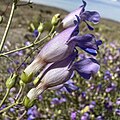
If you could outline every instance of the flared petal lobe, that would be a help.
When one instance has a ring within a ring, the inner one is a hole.
[[[83,50],[90,54],[95,55],[97,55],[97,52],[99,48],[98,46],[102,44],[102,41],[100,40],[96,40],[95,36],[92,34],[86,34],[82,36],[76,36],[70,39],[72,41],[68,41],[70,42],[73,41],[77,43],[75,44]]]
[[[82,13],[81,16],[80,16],[83,21],[87,21],[91,22],[95,24],[99,23],[100,19],[100,16],[98,12],[94,11],[86,11]]]
[[[100,68],[100,65],[99,64],[95,59],[91,58],[88,58],[81,60],[77,62],[74,64],[74,68],[80,75],[82,77],[86,79],[90,79],[92,75],[96,74]]]

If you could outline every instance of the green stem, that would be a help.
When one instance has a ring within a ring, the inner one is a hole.
[[[3,36],[2,39],[0,46],[0,53],[2,51],[4,44],[6,40],[7,35],[11,24],[14,12],[16,5],[16,4],[17,3],[13,2],[11,11],[7,25]]]
[[[0,111],[0,114],[13,107],[14,106],[20,104],[17,102],[14,103],[5,108]]]
[[[33,47],[33,46],[38,44],[42,41],[48,38],[49,36],[50,38],[50,36],[54,30],[54,26],[53,26],[49,34],[40,40],[41,41],[37,41],[38,39],[40,37],[37,37],[35,41],[36,41],[38,42],[35,42],[31,44],[28,46],[26,46],[13,50],[3,53],[0,54],[0,56],[6,55],[16,52],[27,49]]]
[[[37,37],[34,41],[34,43],[36,43],[41,35],[40,31]]]
[[[38,42],[30,44],[29,46],[26,46],[13,50],[0,54],[0,56],[6,55],[16,52],[30,48],[34,46],[35,45],[39,44],[41,41],[38,41]],[[50,36],[46,36],[45,39],[48,37]]]
[[[0,104],[0,108],[2,106],[6,99],[9,94],[10,90],[11,89],[7,89],[6,93]]]
[[[15,99],[16,101],[18,99],[22,91],[23,87],[24,86],[20,86],[19,92],[18,93]]]
[[[21,120],[25,115],[27,112],[26,110],[25,110],[22,115],[18,118],[17,119],[17,120]]]

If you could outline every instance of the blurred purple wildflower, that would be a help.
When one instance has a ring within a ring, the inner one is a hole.
[[[116,86],[116,84],[114,83],[110,83],[110,85],[106,88],[106,92],[112,92],[110,91],[115,90]]]
[[[76,119],[77,115],[77,112],[71,112],[71,116],[70,114],[71,120],[76,120],[77,118]]]
[[[99,116],[95,119],[98,120],[104,120],[104,117],[103,116]]]
[[[96,102],[94,101],[92,101],[89,106],[90,109],[92,109],[96,106]]]
[[[53,98],[51,101],[51,105],[54,105],[52,106],[56,105],[66,102],[66,98],[64,97],[59,98],[61,99],[57,98]]]
[[[54,105],[58,105],[60,103],[58,98],[54,98],[51,100],[51,104]]]
[[[64,85],[64,86],[69,93],[70,93],[79,89],[80,88],[76,86],[72,80],[67,81]]]
[[[104,103],[106,109],[112,111],[113,107],[113,103],[110,101],[106,102],[105,101],[105,105]]]
[[[81,95],[84,99],[86,96],[86,92],[82,92]]]
[[[29,40],[28,42],[27,40],[24,44],[27,46],[31,45],[30,44]]]
[[[14,72],[14,68],[9,68],[8,67],[7,72],[11,74],[12,73]]]
[[[118,105],[120,105],[120,98],[117,98],[116,103]]]
[[[111,71],[106,70],[108,71],[105,71],[104,78],[106,80],[110,80],[112,76],[110,72]]]
[[[115,109],[115,113],[120,116],[120,109]]]
[[[39,33],[37,29],[35,31],[34,29],[33,36],[36,37],[37,37]]]
[[[89,113],[85,112],[87,113],[83,113],[85,114],[81,116],[81,120],[89,120]]]
[[[58,91],[60,95],[60,92],[65,92],[70,93],[79,89],[80,88],[76,86],[72,79],[71,79],[69,80],[63,84],[61,84],[57,86],[49,88],[51,90],[57,90],[57,93]]]
[[[27,120],[33,120],[40,117],[40,113],[38,112],[38,108],[34,105],[32,108],[28,109],[27,116],[28,114],[28,116]]]

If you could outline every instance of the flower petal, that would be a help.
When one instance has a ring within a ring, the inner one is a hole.
[[[82,36],[76,36],[71,38],[68,42],[68,43],[72,42],[76,42],[76,46],[80,47],[82,49],[90,54],[95,55],[97,55],[97,50],[99,49],[98,46],[102,44],[102,41],[100,40],[96,40],[95,36],[91,34],[86,34]]]
[[[86,79],[90,79],[90,78],[92,75],[97,73],[100,68],[100,66],[98,62],[96,60],[92,58],[88,58],[81,60],[75,63],[74,64],[74,68],[82,77]]]
[[[99,23],[100,19],[100,16],[98,12],[94,11],[86,11],[82,13],[80,17],[82,18],[80,19],[91,22],[95,24]]]
[[[74,21],[78,19],[77,18],[76,16],[78,16],[82,13],[83,13],[85,9],[84,9],[86,5],[86,3],[87,2],[83,1],[83,5],[82,5],[77,9],[68,14],[62,21],[60,25],[60,27],[61,25],[63,29],[64,27],[64,29],[74,25]]]

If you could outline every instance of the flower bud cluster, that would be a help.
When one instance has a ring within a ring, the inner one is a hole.
[[[93,75],[97,73],[100,67],[99,63],[93,58],[88,58],[80,59],[79,61],[77,60],[78,54],[76,47],[78,47],[88,53],[96,57],[99,46],[99,45],[103,44],[101,40],[97,40],[93,34],[85,34],[80,36],[79,33],[79,26],[82,20],[83,21],[87,24],[87,25],[89,29],[93,28],[86,22],[88,21],[96,24],[97,23],[99,22],[100,17],[98,13],[94,11],[85,11],[86,2],[84,1],[83,0],[83,5],[81,6],[77,9],[66,16],[62,21],[60,25],[62,25],[63,30],[54,37],[44,46],[36,57],[30,65],[26,68],[21,76],[21,79],[23,79],[23,82],[27,83],[31,81],[31,79],[35,73],[42,69],[43,69],[40,73],[36,78],[34,82],[35,85],[38,85],[34,88],[33,88],[28,92],[27,97],[31,100],[35,99],[38,95],[43,93],[45,90],[55,88],[53,87],[59,86],[64,84],[69,80],[70,80],[72,75],[74,71],[77,71],[80,76],[86,79],[90,79]],[[56,14],[52,19],[51,23],[54,27],[58,23],[60,14]],[[42,28],[41,26],[40,29]]]

